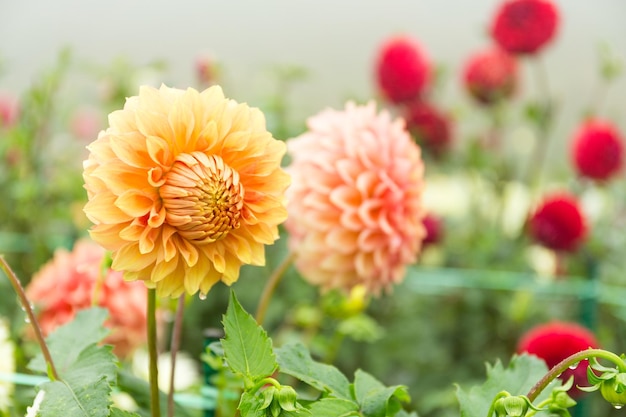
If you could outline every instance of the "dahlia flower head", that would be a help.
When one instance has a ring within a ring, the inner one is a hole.
[[[158,88],[141,87],[138,96],[128,98],[123,109],[109,115],[109,125],[88,148],[90,155],[84,166],[84,178],[89,200],[84,209],[88,217],[94,224],[90,232],[93,239],[112,252],[112,268],[123,272],[126,280],[141,280],[161,297],[200,293],[204,296],[219,280],[229,285],[238,279],[240,267],[244,264],[265,265],[264,245],[271,244],[279,237],[278,226],[287,218],[284,193],[291,179],[279,165],[287,147],[266,130],[264,115],[259,110],[226,98],[218,85],[199,92],[193,89],[182,90],[162,86]]]
[[[446,114],[434,106],[421,100],[408,104],[405,109],[404,116],[408,130],[412,133],[417,141],[423,148],[431,151],[434,155],[439,156],[449,149],[452,143],[451,121]]]
[[[585,239],[587,235],[587,221],[578,201],[573,195],[565,192],[560,192],[545,196],[529,219],[529,232],[531,237],[536,241],[544,246],[553,250],[570,252],[576,250]]]
[[[518,342],[517,353],[529,353],[542,359],[550,369],[571,355],[590,348],[599,348],[599,344],[594,334],[586,328],[576,323],[555,321],[533,327],[523,335]],[[584,393],[575,387],[580,386],[588,386],[587,377],[588,360],[583,360],[573,369],[568,369],[561,374],[560,379],[564,382],[568,381],[570,377],[574,376],[574,384],[568,393],[575,398]]]
[[[431,79],[431,63],[419,43],[414,39],[405,35],[399,35],[386,40],[377,52],[375,66],[378,88],[386,99],[393,103],[400,103],[417,99],[423,92]]]
[[[559,22],[559,12],[552,0],[506,0],[499,6],[491,23],[490,32],[496,43],[504,50],[514,54],[533,54],[538,52],[552,40],[556,34]]]
[[[78,311],[97,305],[106,308],[109,312],[109,318],[105,324],[112,331],[103,342],[114,345],[114,352],[121,357],[125,357],[146,341],[147,321],[145,307],[147,300],[145,286],[140,283],[123,281],[122,273],[107,269],[103,270],[103,262],[105,258],[105,250],[93,241],[83,239],[76,242],[72,251],[58,249],[51,260],[40,268],[26,288],[26,295],[36,308],[37,319],[46,337],[59,326],[72,320]]]
[[[477,52],[469,58],[465,65],[463,75],[463,80],[465,87],[473,99],[479,103],[485,105],[492,105],[504,99],[510,98],[514,94],[518,84],[518,73],[517,58],[498,47],[490,47],[492,48]]]
[[[611,123],[595,119],[591,119],[583,123],[575,133],[571,145],[571,155],[573,164],[579,175],[598,181],[605,181],[616,175],[621,171],[624,161],[624,141],[616,127]]]
[[[423,176],[424,172],[420,149],[412,140],[401,118],[393,120],[387,110],[378,113],[374,102],[361,106],[348,102],[343,110],[327,109],[307,120],[308,131],[288,141],[288,152],[293,160],[288,168],[294,183],[288,191],[288,205],[289,217],[285,225],[289,233],[289,245],[295,256],[295,265],[304,278],[323,290],[338,289],[348,292],[357,285],[363,285],[370,294],[378,295],[403,279],[406,266],[416,261],[425,232],[422,220],[425,214],[422,203]]]

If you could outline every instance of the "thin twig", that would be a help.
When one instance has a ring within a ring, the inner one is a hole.
[[[19,280],[2,255],[0,255],[0,266],[7,276],[19,298],[23,309],[27,315],[29,321],[35,332],[36,338],[39,344],[50,374],[49,377],[53,380],[59,380],[59,377],[53,362],[52,357],[46,343],[40,326],[33,311],[32,307]]]

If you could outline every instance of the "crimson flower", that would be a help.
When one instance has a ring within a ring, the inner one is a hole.
[[[571,151],[573,163],[579,174],[585,177],[600,181],[607,180],[619,172],[622,168],[624,156],[624,146],[622,138],[617,130],[612,124],[598,120],[589,120],[579,127],[574,136],[571,147]]]
[[[575,197],[567,193],[561,192],[546,197],[540,204],[532,215],[529,221],[529,232],[532,238],[547,247],[554,250],[569,251],[574,251],[586,236],[587,230],[586,221],[578,202]]]
[[[440,154],[450,146],[452,140],[450,119],[445,114],[435,107],[423,101],[418,101],[410,104],[406,108],[404,117],[407,125],[407,128],[412,134],[419,144],[425,148],[430,150],[436,155]]]
[[[554,3],[549,0],[509,0],[502,3],[496,13],[490,28],[491,34],[498,45],[508,52],[516,54],[532,54],[537,52],[547,44],[555,36],[559,19],[558,11]]]
[[[429,245],[433,245],[438,243],[442,240],[443,236],[443,226],[441,218],[432,214],[433,213],[428,213],[423,219],[423,224],[426,230],[426,236],[422,242],[422,246],[425,247]]]
[[[537,326],[531,329],[520,338],[517,348],[518,353],[526,352],[542,359],[550,369],[566,358],[574,354],[589,348],[598,348],[599,344],[591,331],[576,323],[562,322],[555,321]],[[575,386],[588,386],[586,374],[588,364],[588,360],[582,360],[575,369],[568,369],[561,374],[560,378],[565,382],[574,375],[574,386],[569,390],[569,395],[573,397],[581,396],[582,392]]]
[[[493,104],[502,99],[511,97],[515,91],[518,81],[517,61],[515,57],[502,49],[497,47],[493,47],[476,53],[469,58],[464,68],[463,79],[466,88],[472,97],[477,101],[482,104],[488,105]]]
[[[431,73],[430,63],[421,47],[417,41],[407,36],[396,36],[386,41],[379,50],[376,60],[376,74],[378,86],[385,98],[394,103],[404,102],[418,98],[426,87],[430,79]]]

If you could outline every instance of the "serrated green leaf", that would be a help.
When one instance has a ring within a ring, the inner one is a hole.
[[[311,414],[316,417],[346,417],[359,416],[359,406],[353,401],[344,399],[327,397],[314,402],[311,404],[310,409]]]
[[[240,413],[242,417],[266,417],[266,409],[262,408],[263,404],[263,398],[256,393],[244,392],[241,397],[238,407]]]
[[[105,417],[109,416],[111,401],[109,397],[110,387],[105,377],[101,377],[98,381],[78,387],[71,387],[66,383],[59,381],[54,381],[43,383],[38,387],[45,392],[37,417],[58,417],[62,416],[83,417]]]
[[[95,307],[78,312],[75,318],[69,323],[56,329],[46,340],[51,355],[56,368],[60,374],[71,365],[85,348],[90,345],[99,343],[109,332],[103,325],[108,315],[107,309]],[[47,365],[41,352],[28,365],[29,369],[35,372],[47,373]]]
[[[274,353],[271,340],[263,328],[259,326],[252,316],[245,311],[238,301],[232,290],[229,305],[223,319],[225,337],[222,341],[225,358],[232,371],[243,376],[253,382],[260,380],[271,375],[278,367]]]
[[[299,344],[288,344],[276,350],[277,359],[279,366],[281,372],[295,377],[313,387],[321,391],[327,392],[332,396],[349,400],[353,400],[350,391],[350,384],[347,378],[334,366],[317,362],[312,359],[305,345]]]
[[[356,370],[355,375],[354,390],[357,401],[364,415],[368,417],[382,417],[395,415],[401,409],[400,402],[407,402],[411,400],[408,394],[407,387],[398,385],[387,387],[371,375],[361,370]]]
[[[140,417],[140,415],[136,413],[118,409],[119,408],[112,408],[111,411],[110,417]]]
[[[506,369],[499,360],[493,366],[487,365],[487,380],[480,386],[474,386],[467,392],[458,386],[456,395],[460,405],[461,417],[485,417],[495,396],[501,391],[506,391],[513,395],[525,395],[548,371],[544,361],[534,356],[524,354],[520,356],[514,356]],[[552,389],[561,384],[555,380],[544,390],[537,400],[540,401],[548,396]]]
[[[107,315],[106,309],[94,308],[79,312],[74,320],[58,328],[46,341],[53,359],[59,379],[40,384],[37,389],[45,392],[38,416],[45,417],[73,416],[80,417],[105,417],[109,415],[111,386],[116,380],[117,360],[111,351],[112,346],[96,346],[108,332],[103,325]],[[38,371],[46,371],[46,365],[41,354],[28,365],[32,369]]]

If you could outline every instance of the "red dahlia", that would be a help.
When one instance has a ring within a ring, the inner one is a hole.
[[[470,57],[465,66],[464,73],[464,84],[471,96],[479,102],[488,105],[509,97],[514,93],[518,82],[517,61],[515,57],[498,47],[492,47],[492,48],[479,52]]]
[[[606,180],[620,171],[623,165],[624,153],[624,147],[622,138],[616,128],[610,123],[597,120],[589,120],[582,125],[577,131],[574,136],[571,148],[573,162],[579,174],[592,179],[601,181]]]
[[[495,15],[491,25],[491,34],[494,39],[502,48],[511,53],[520,54],[531,54],[536,52],[547,44],[555,35],[559,19],[558,11],[554,3],[549,0],[508,0],[501,4]]]
[[[548,367],[552,368],[564,359],[574,354],[589,348],[598,348],[599,344],[591,331],[576,323],[558,322],[552,322],[534,327],[522,336],[518,343],[517,352],[521,353],[525,352],[543,359]],[[569,369],[562,373],[560,377],[564,382],[574,375],[574,385],[569,392],[572,397],[580,396],[581,392],[575,386],[588,386],[586,371],[589,362],[585,359],[574,369]]]
[[[426,235],[422,242],[422,246],[425,247],[432,244],[436,244],[440,242],[443,236],[443,227],[441,219],[429,212],[423,219],[423,223],[426,230]]]
[[[419,144],[431,151],[436,155],[440,154],[450,146],[452,140],[450,119],[442,112],[432,105],[422,101],[418,101],[410,104],[406,107],[404,116],[408,129]]]
[[[529,232],[532,238],[547,247],[554,250],[569,251],[574,251],[586,236],[587,230],[586,221],[579,205],[575,197],[566,193],[558,193],[545,198],[532,215],[529,221]]]
[[[376,58],[376,74],[378,86],[385,98],[394,103],[404,102],[418,98],[425,88],[430,78],[430,64],[425,54],[417,41],[407,36],[397,36],[387,40],[381,47]]]

